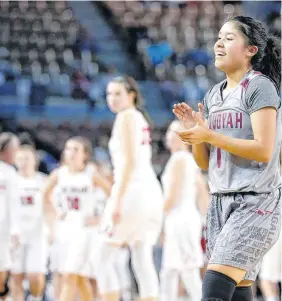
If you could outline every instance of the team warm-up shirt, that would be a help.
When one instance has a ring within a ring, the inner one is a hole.
[[[20,233],[22,238],[27,239],[42,236],[44,228],[44,222],[43,199],[43,191],[45,183],[46,177],[44,174],[38,172],[32,177],[26,178],[19,175],[18,177],[19,189],[20,216]]]
[[[90,216],[94,215],[94,211],[96,204],[94,196],[93,178],[95,170],[94,165],[88,164],[83,171],[75,173],[70,172],[67,166],[60,167],[58,170],[58,180],[57,191],[59,194],[61,205],[61,212],[74,212],[78,213],[83,217]]]
[[[235,138],[252,140],[254,137],[251,122],[251,114],[265,107],[272,107],[277,110],[276,125],[276,133],[275,144],[273,154],[269,163],[265,163],[253,161],[234,155],[226,151],[210,145],[209,172],[209,182],[211,193],[247,192],[268,193],[281,186],[279,157],[280,159],[281,133],[281,101],[276,88],[272,81],[267,77],[255,71],[251,70],[244,76],[239,85],[223,98],[222,91],[226,84],[226,79],[209,90],[203,102],[205,117],[208,120],[209,128],[224,135]]]

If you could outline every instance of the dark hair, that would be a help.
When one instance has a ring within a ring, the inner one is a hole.
[[[18,139],[18,137],[14,134],[10,132],[4,132],[0,134],[0,152],[6,151],[5,150],[9,145],[13,139]]]
[[[133,92],[135,93],[134,104],[137,110],[141,112],[142,113],[149,124],[151,126],[153,125],[152,121],[149,116],[146,110],[142,107],[143,103],[143,99],[141,94],[137,83],[134,78],[133,78],[129,76],[120,76],[112,79],[110,82],[119,83],[123,84],[126,89],[128,93]]]
[[[31,136],[28,132],[24,132],[20,134],[19,137],[19,138],[21,145],[30,145],[34,148],[35,148],[35,144]]]
[[[70,141],[75,141],[83,145],[83,149],[84,151],[88,156],[88,157],[85,163],[88,163],[91,158],[92,154],[92,144],[90,140],[84,137],[80,136],[74,136],[67,140],[67,142]]]
[[[238,28],[244,35],[247,39],[248,45],[253,45],[258,47],[258,52],[252,57],[251,62],[254,70],[259,71],[273,80],[279,90],[280,90],[281,78],[281,47],[279,39],[273,36],[270,36],[267,31],[264,27],[261,22],[253,18],[244,16],[235,16],[227,21],[234,21],[238,24]]]

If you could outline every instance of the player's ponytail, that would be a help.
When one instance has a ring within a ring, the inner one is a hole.
[[[250,17],[240,16],[233,17],[227,21],[235,21],[240,32],[246,37],[248,45],[253,45],[258,47],[258,52],[253,56],[251,60],[251,64],[254,70],[259,71],[270,78],[276,85],[280,92],[281,78],[281,47],[280,42],[275,36],[270,36],[265,28],[262,23]]]
[[[124,85],[128,93],[133,92],[135,93],[134,104],[137,110],[141,112],[142,113],[149,124],[151,126],[153,126],[153,123],[150,117],[149,116],[148,112],[144,109],[143,104],[143,99],[141,94],[137,83],[134,78],[127,76],[123,76],[121,77],[117,77],[111,80],[111,82],[113,82],[120,83]]]
[[[281,46],[279,41],[276,37],[272,36],[269,36],[267,42],[261,62],[257,64],[258,65],[253,68],[257,70],[271,78],[275,83],[280,90],[281,78]]]

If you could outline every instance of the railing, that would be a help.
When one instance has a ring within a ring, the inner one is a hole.
[[[108,108],[96,108],[93,110],[90,109],[87,104],[72,104],[68,105],[58,104],[42,106],[33,106],[20,104],[8,103],[0,103],[0,117],[13,118],[17,120],[29,120],[38,121],[43,119],[47,119],[54,123],[59,123],[66,120],[74,123],[79,122],[86,120],[95,122],[96,124],[101,123],[105,121],[109,121],[114,119],[114,114],[111,113]],[[156,125],[161,125],[166,123],[172,119],[172,113],[165,111],[154,111],[149,112],[149,113],[153,121]]]

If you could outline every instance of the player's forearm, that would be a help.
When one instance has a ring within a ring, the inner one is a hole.
[[[271,158],[273,150],[270,146],[265,146],[257,140],[251,140],[234,138],[227,136],[221,134],[211,130],[207,142],[212,145],[219,148],[224,150],[234,155],[250,160],[259,162],[268,163]]]
[[[202,144],[197,144],[192,147],[193,156],[198,166],[203,170],[208,170],[209,164],[209,151],[208,147],[206,143],[200,143]]]
[[[126,191],[133,171],[133,164],[130,162],[128,162],[124,164],[123,169],[122,176],[121,174],[120,180],[117,184],[116,182],[117,187],[117,191],[116,192],[114,196],[113,194],[114,199],[116,199],[120,206],[122,202],[122,199]]]
[[[20,215],[20,211],[12,205],[13,203],[10,203],[12,206],[10,206],[10,234],[12,235],[19,234],[19,225]]]
[[[168,198],[165,200],[164,207],[164,212],[166,213],[170,211],[175,205],[175,198]]]
[[[44,196],[44,201],[45,199],[44,206],[44,215],[45,219],[50,231],[53,231],[55,226],[55,223],[58,217],[58,214],[56,209],[51,199],[50,198],[50,194],[48,193],[47,192]]]

